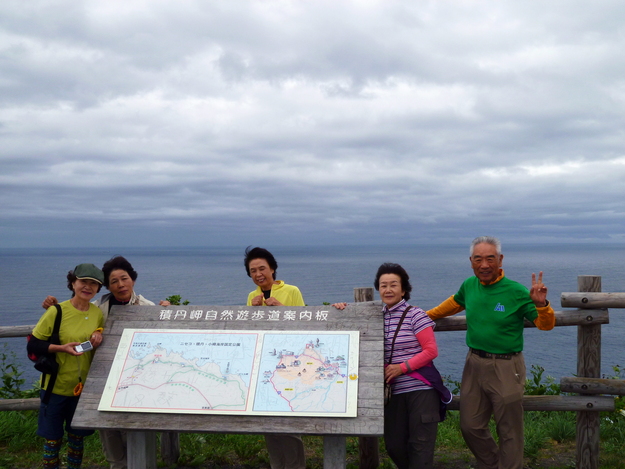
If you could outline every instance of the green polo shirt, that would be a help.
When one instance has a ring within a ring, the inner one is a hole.
[[[486,285],[482,284],[478,278],[474,276],[464,281],[459,290],[454,296],[454,300],[466,309],[467,326],[466,343],[471,348],[482,350],[492,353],[503,354],[523,351],[523,341],[524,319],[534,322],[538,315],[536,308],[530,297],[528,289],[519,283],[508,279],[504,276],[494,284]]]

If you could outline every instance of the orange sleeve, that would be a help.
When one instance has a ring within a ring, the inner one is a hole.
[[[550,330],[554,328],[555,324],[555,314],[553,309],[550,303],[543,307],[537,307],[538,317],[534,321],[534,323],[538,329],[543,330]]]
[[[457,303],[454,298],[454,295],[453,295],[436,307],[432,309],[427,311],[428,316],[433,320],[438,319],[456,314],[464,310],[464,307]]]

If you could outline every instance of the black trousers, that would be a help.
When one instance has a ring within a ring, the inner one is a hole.
[[[385,407],[384,436],[387,452],[399,469],[421,469],[432,468],[438,423],[440,419],[439,406],[439,395],[435,390],[431,389],[393,395],[390,401]]]

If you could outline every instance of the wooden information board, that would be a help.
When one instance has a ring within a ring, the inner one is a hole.
[[[383,324],[380,304],[369,303],[352,304],[342,311],[328,306],[284,307],[202,306],[112,306],[106,325],[103,343],[96,353],[72,425],[79,428],[114,429],[143,432],[162,431],[229,433],[285,433],[340,436],[383,436]],[[299,331],[360,331],[357,413],[357,417],[318,417],[164,414],[136,412],[106,412],[97,410],[122,333],[126,329],[138,329],[231,330],[235,331],[256,330]]]

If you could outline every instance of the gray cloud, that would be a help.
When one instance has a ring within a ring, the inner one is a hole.
[[[412,6],[398,2],[124,2],[6,1],[0,5],[0,230],[3,246],[71,245],[67,236],[80,226],[84,245],[137,245],[259,243],[266,239],[299,242],[450,241],[492,231],[512,240],[625,240],[624,80],[624,6],[619,2],[602,2],[589,9],[586,2],[420,2]]]

